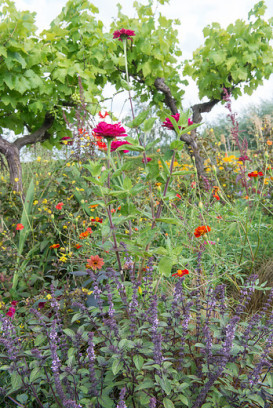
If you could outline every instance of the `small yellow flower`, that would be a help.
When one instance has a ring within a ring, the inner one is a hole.
[[[36,160],[39,162],[41,161],[41,157],[39,155]]]
[[[52,299],[52,297],[49,293],[46,297],[48,300]]]
[[[66,166],[69,167],[72,165],[70,163],[66,163]]]
[[[33,205],[37,205],[38,204],[38,200],[34,200]]]
[[[19,178],[15,178],[14,181],[17,182],[19,181]]]

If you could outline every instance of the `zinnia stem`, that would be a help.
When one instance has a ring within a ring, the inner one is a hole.
[[[124,277],[123,275],[121,263],[119,254],[118,250],[117,241],[114,229],[115,228],[112,219],[111,208],[109,204],[107,207],[107,212],[109,220],[110,226],[111,232],[112,230],[112,234],[114,245],[114,250],[116,254],[118,264],[121,275],[122,281],[124,281]],[[107,140],[107,167],[108,171],[110,169],[111,153],[111,140]],[[108,174],[108,180],[107,185],[108,183],[108,187],[110,190],[110,171]]]

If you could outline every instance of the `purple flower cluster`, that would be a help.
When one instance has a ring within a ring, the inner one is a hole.
[[[88,398],[94,407],[100,407],[100,401],[110,399],[117,408],[124,408],[138,404],[139,393],[149,408],[156,408],[166,397],[179,406],[181,391],[191,403],[191,408],[200,408],[206,403],[211,403],[216,394],[219,399],[219,406],[238,406],[257,391],[267,393],[266,398],[270,400],[273,390],[263,381],[273,368],[269,354],[273,344],[273,315],[272,309],[273,289],[261,310],[245,322],[245,314],[256,283],[256,276],[249,277],[242,289],[237,308],[232,314],[227,307],[224,285],[201,287],[201,249],[197,260],[196,279],[196,290],[190,293],[184,288],[183,279],[178,279],[171,293],[156,294],[153,285],[153,259],[149,258],[142,284],[142,295],[138,294],[138,284],[132,273],[130,281],[122,282],[118,272],[108,268],[106,277],[102,279],[91,271],[92,289],[98,303],[89,307],[80,302],[72,304],[75,312],[70,325],[62,316],[62,306],[56,299],[52,289],[52,302],[54,314],[51,320],[34,308],[30,311],[47,343],[37,344],[29,351],[30,363],[25,358],[23,344],[19,341],[14,321],[0,315],[1,333],[0,339],[1,353],[5,352],[4,364],[8,364],[11,372],[21,376],[23,388],[37,400],[39,406],[44,407],[39,398],[43,393],[42,387],[47,388],[48,404],[74,408],[80,407],[82,398]],[[33,365],[42,371],[38,380],[30,382]],[[1,391],[8,394],[10,390],[8,385]],[[259,358],[256,354],[255,347],[260,347]],[[237,367],[233,374],[229,367],[233,365]]]

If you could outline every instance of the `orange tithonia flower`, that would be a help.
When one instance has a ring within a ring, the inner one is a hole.
[[[101,269],[104,264],[103,258],[101,258],[97,255],[93,256],[91,256],[90,259],[87,259],[87,263],[89,267],[90,267],[94,270],[99,269]]]
[[[267,140],[267,142],[266,142],[268,146],[271,146],[273,143],[271,140]]]
[[[177,272],[171,275],[173,276],[177,276],[181,278],[182,277],[189,274],[189,271],[186,269],[182,270],[177,270]]]
[[[195,237],[198,238],[207,233],[211,231],[211,228],[208,226],[200,226],[196,228],[194,232]]]

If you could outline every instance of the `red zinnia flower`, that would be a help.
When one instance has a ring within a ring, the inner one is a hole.
[[[176,194],[176,197],[180,199],[182,199],[181,195],[180,194]]]
[[[214,198],[219,201],[220,199],[219,195],[218,195],[216,191],[213,195]]]
[[[106,137],[106,138],[125,137],[127,136],[125,129],[122,127],[120,123],[114,124],[109,124],[105,122],[100,122],[95,129],[92,130],[99,136]]]
[[[187,269],[183,269],[185,270],[177,270],[177,272],[171,275],[173,276],[177,276],[181,278],[182,277],[190,273],[189,272]]]
[[[93,270],[100,269],[101,269],[104,264],[103,258],[101,258],[97,255],[93,256],[91,256],[90,259],[87,259],[87,263]]]
[[[64,204],[65,203],[61,202],[59,203],[54,207],[58,210],[61,210]]]
[[[95,218],[93,218],[89,221],[93,222],[97,222],[102,223],[103,220],[101,218],[97,217]]]
[[[169,118],[166,118],[165,121],[162,126],[172,130],[174,130],[174,127]],[[178,112],[177,114],[173,115],[170,116],[173,117],[176,121],[177,122],[179,121],[180,115]],[[189,117],[188,122],[188,126],[192,125],[193,123]],[[180,125],[179,128],[180,129],[181,129]]]
[[[116,140],[112,141],[111,146],[111,152],[115,151],[118,147],[128,144],[130,145],[132,144],[127,141]],[[130,151],[128,150],[123,150],[120,152],[124,153],[128,153]]]
[[[198,238],[207,233],[211,231],[211,228],[208,226],[200,226],[196,228],[194,232],[195,237]]]
[[[12,300],[11,305],[15,307],[17,305],[18,301],[13,301]]]
[[[18,223],[16,227],[16,230],[20,230],[19,231],[24,229],[24,228],[23,224],[19,223]]]
[[[248,173],[248,175],[250,178],[253,177],[255,178],[259,176],[263,176],[263,172],[259,171],[261,172],[256,171],[252,171],[254,172]]]
[[[60,244],[54,244],[49,247],[51,249],[56,249],[60,247]]]
[[[82,246],[83,245],[77,244],[74,246],[76,249],[80,249]]]
[[[113,34],[113,39],[119,38],[119,41],[123,41],[125,39],[130,39],[132,42],[132,36],[135,36],[135,32],[132,30],[130,30],[122,28],[121,30],[116,30]]]

